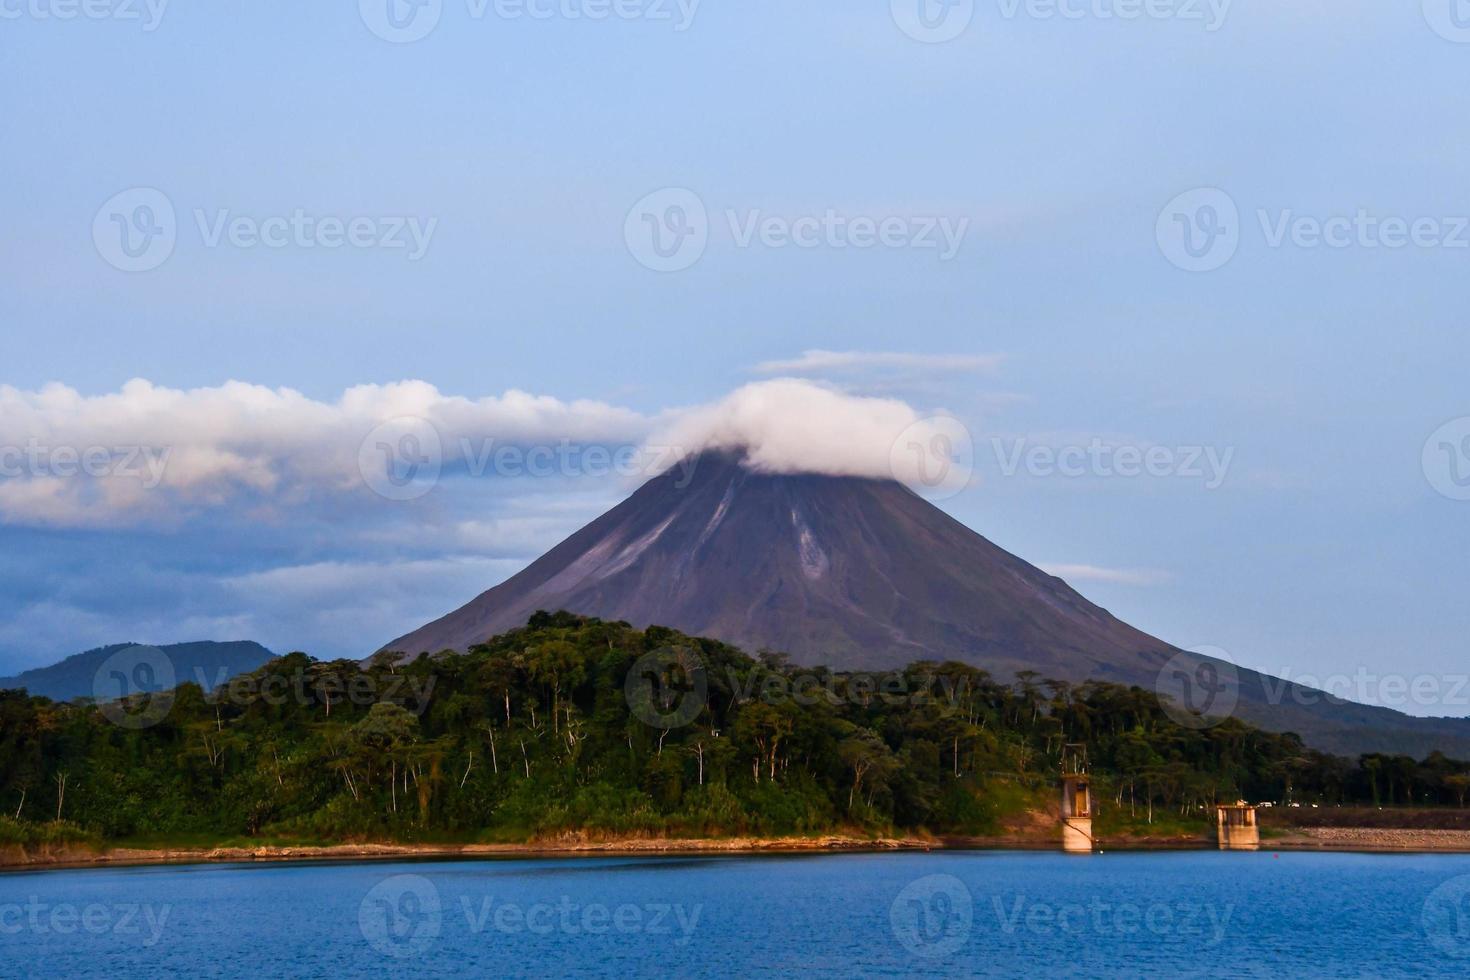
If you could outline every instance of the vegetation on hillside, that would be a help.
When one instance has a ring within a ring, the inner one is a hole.
[[[1198,731],[1175,723],[1151,691],[1103,683],[1071,685],[1024,675],[1011,686],[961,663],[917,663],[891,675],[861,675],[795,667],[773,653],[754,658],[716,641],[561,614],[538,613],[528,625],[463,654],[447,653],[401,665],[381,656],[366,666],[290,653],[208,696],[194,684],[118,704],[56,703],[11,690],[0,695],[0,844],[57,839],[158,837],[341,840],[522,840],[574,832],[601,835],[801,834],[837,830],[993,834],[1012,813],[1048,799],[1066,745],[1085,742],[1103,819],[1116,826],[1201,819],[1203,806],[1218,800],[1464,804],[1470,766],[1443,758],[1367,757],[1353,762],[1306,749],[1296,735],[1264,733],[1233,719]]]

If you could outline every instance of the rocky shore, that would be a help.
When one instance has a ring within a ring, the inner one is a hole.
[[[1291,850],[1403,851],[1410,852],[1470,852],[1470,830],[1440,829],[1319,827],[1294,828],[1287,836],[1262,840],[1262,849]]]

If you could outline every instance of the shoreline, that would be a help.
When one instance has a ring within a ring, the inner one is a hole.
[[[916,851],[1031,850],[1060,851],[1060,842],[1049,837],[999,835],[991,837],[888,837],[868,838],[846,835],[826,835],[814,837],[628,838],[607,840],[557,839],[522,843],[466,844],[349,843],[333,845],[264,845],[256,847],[173,847],[155,848],[112,847],[97,851],[70,847],[28,852],[15,848],[0,849],[0,872],[181,864],[326,862],[345,861],[553,857],[799,854]],[[1470,853],[1470,831],[1316,827],[1295,829],[1288,835],[1262,840],[1260,852]],[[1099,841],[1101,852],[1215,850],[1214,841],[1195,837],[1161,838],[1123,838]]]
[[[331,845],[264,845],[256,847],[199,847],[153,848],[111,847],[96,851],[80,848],[64,848],[35,852],[0,848],[0,872],[45,869],[136,866],[141,865],[319,861],[354,861],[441,858],[571,857],[702,854],[823,853],[945,849],[943,842],[928,838],[864,838],[840,835],[827,835],[816,837],[763,838],[629,838],[609,840],[552,840],[521,843],[455,844],[350,843]]]
[[[1354,851],[1370,853],[1470,853],[1470,830],[1391,828],[1344,828],[1319,826],[1292,828],[1290,832],[1280,837],[1263,837],[1261,849],[1300,851]]]

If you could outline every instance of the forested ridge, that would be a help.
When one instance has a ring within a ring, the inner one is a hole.
[[[1442,757],[1367,756],[1349,761],[1306,748],[1296,735],[1264,733],[1232,718],[1202,729],[1178,724],[1151,690],[1104,683],[1065,684],[1025,674],[1009,685],[965,664],[920,662],[893,674],[855,674],[792,666],[776,653],[753,657],[717,641],[558,613],[537,613],[527,625],[460,654],[321,663],[300,652],[280,657],[207,697],[196,684],[118,704],[58,703],[10,690],[0,694],[0,844],[127,838],[519,841],[565,834],[698,836],[804,834],[838,830],[973,835],[993,834],[1007,818],[1049,800],[1065,747],[1085,743],[1103,821],[1203,820],[1205,804],[1233,800],[1464,805],[1470,766]]]

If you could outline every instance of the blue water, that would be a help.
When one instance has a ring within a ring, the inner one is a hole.
[[[1052,853],[940,852],[803,856],[527,859],[486,861],[176,866],[0,874],[0,976],[197,977],[558,976],[1014,976],[1047,972],[1096,976],[1375,976],[1470,975],[1470,856],[1180,852],[1066,856]]]

